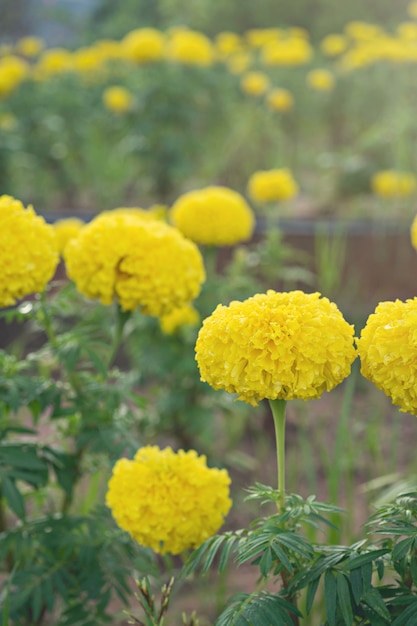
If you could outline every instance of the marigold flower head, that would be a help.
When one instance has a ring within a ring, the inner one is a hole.
[[[52,77],[72,70],[73,66],[73,60],[71,52],[63,48],[51,48],[43,51],[34,67],[34,74],[37,79],[42,80],[46,80]]]
[[[165,37],[163,33],[156,29],[147,27],[148,28],[140,28],[129,32],[123,39],[121,43],[122,52],[125,57],[137,63],[144,63],[157,61],[162,59],[164,55]]]
[[[247,94],[256,96],[264,94],[269,87],[270,81],[268,77],[265,73],[256,71],[252,71],[247,73],[242,76],[240,84],[243,92]]]
[[[270,66],[288,66],[301,65],[309,62],[314,53],[308,40],[301,37],[297,36],[286,39],[276,41],[272,41],[263,46],[261,50],[261,59],[264,64]]]
[[[392,400],[393,404],[400,407],[400,411],[417,415],[417,297],[404,301],[400,300],[381,302],[369,317],[357,343],[361,364],[361,373]]]
[[[200,32],[183,28],[172,30],[167,42],[166,51],[166,56],[170,61],[179,62],[188,65],[194,65],[209,66],[213,64],[215,56],[215,50],[213,44],[207,36]]]
[[[320,46],[325,55],[332,56],[336,56],[344,52],[348,46],[348,42],[345,36],[338,34],[330,34],[322,39]]]
[[[174,452],[170,447],[161,450],[155,446],[147,446],[139,449],[133,460],[121,459],[114,466],[106,497],[106,503],[118,525],[129,533],[140,545],[152,548],[156,552],[178,554],[189,548],[197,548],[220,528],[232,504],[229,495],[230,479],[227,470],[207,467],[205,455],[199,456],[195,450]]]
[[[8,55],[0,58],[0,97],[7,96],[14,91],[29,74],[29,66],[26,61],[14,55]]]
[[[215,45],[217,54],[221,58],[227,58],[231,55],[244,50],[243,42],[240,36],[236,33],[228,31],[223,31],[218,34],[215,39]]]
[[[208,245],[226,246],[235,244],[249,239],[252,235],[255,224],[255,220],[253,212],[243,197],[237,192],[228,188],[219,186],[211,186],[186,193],[179,197],[172,207],[170,214],[172,222],[185,236],[199,244]]]
[[[371,180],[371,186],[374,193],[379,196],[389,198],[407,197],[416,191],[417,183],[415,176],[409,172],[403,172],[392,170],[384,170],[376,173]]]
[[[36,57],[44,49],[45,45],[45,41],[37,36],[27,36],[19,39],[16,43],[15,50],[19,53],[26,57]]]
[[[313,89],[317,91],[331,91],[334,86],[334,75],[329,71],[325,69],[316,69],[311,71],[307,75],[307,82],[309,86]]]
[[[78,235],[81,229],[85,224],[82,220],[78,218],[73,217],[71,218],[66,218],[60,219],[54,222],[52,226],[53,226],[56,236],[57,244],[59,252],[62,254],[68,242],[72,239]]]
[[[131,109],[134,101],[134,99],[130,91],[125,88],[121,86],[110,86],[104,90],[103,95],[103,101],[106,108],[113,112],[118,114],[127,112]]]
[[[412,222],[410,231],[411,237],[411,242],[413,247],[417,250],[417,215]]]
[[[35,213],[32,206],[25,208],[19,200],[7,195],[2,195],[0,201],[0,307],[5,307],[13,305],[20,299],[30,294],[41,292],[53,276],[59,260],[56,238],[53,228],[45,222],[43,218]]]
[[[168,313],[173,309],[193,300],[199,293],[205,274],[201,253],[195,244],[187,239],[176,229],[161,221],[140,219],[122,213],[116,214],[107,213],[96,217],[80,231],[79,235],[68,243],[64,252],[68,276],[75,282],[78,290],[88,298],[97,299],[105,305],[109,305],[116,299],[124,310],[133,310],[140,306],[143,313],[158,316]]]
[[[249,179],[248,184],[248,193],[251,199],[257,202],[265,202],[280,201],[290,199],[297,195],[298,191],[298,186],[292,175],[291,171],[287,168],[280,168],[282,169],[262,170],[254,172]]]
[[[267,105],[272,111],[276,111],[285,112],[289,110],[293,107],[294,101],[292,94],[286,89],[282,88],[273,88],[267,95]]]
[[[197,326],[200,322],[200,316],[198,311],[191,304],[187,304],[179,308],[174,309],[169,313],[160,317],[159,320],[161,329],[165,334],[170,335],[174,333],[183,326]]]
[[[221,389],[238,394],[238,399],[254,405],[265,398],[290,400],[296,398],[307,400],[320,397],[325,390],[329,391],[340,383],[349,375],[351,366],[356,354],[353,342],[354,328],[346,322],[336,305],[318,293],[306,294],[300,291],[280,292],[270,290],[265,294],[258,294],[242,302],[234,301],[228,306],[218,305],[212,315],[204,320],[196,344],[196,358],[202,379],[215,389]]]

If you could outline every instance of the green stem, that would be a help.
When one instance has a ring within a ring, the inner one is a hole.
[[[107,366],[107,370],[110,368],[116,355],[120,345],[123,335],[124,328],[126,323],[131,315],[131,311],[123,311],[118,303],[117,305],[116,314],[116,324],[115,331],[108,359]]]
[[[277,503],[278,511],[280,512],[284,510],[285,506],[285,425],[286,400],[277,399],[269,401],[271,408],[274,421],[276,441],[278,480],[279,499]]]
[[[3,496],[0,488],[0,533],[7,533],[8,528],[5,509],[3,503]],[[9,573],[12,572],[14,564],[13,563],[13,558],[12,554],[9,550],[5,556],[5,561],[6,569]]]

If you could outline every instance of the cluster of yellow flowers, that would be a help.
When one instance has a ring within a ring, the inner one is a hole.
[[[112,476],[109,482],[106,501],[118,525],[125,530],[141,545],[152,548],[156,552],[178,554],[189,548],[196,548],[219,529],[232,504],[229,495],[230,478],[225,469],[207,468],[206,456],[199,456],[194,450],[186,451],[180,450],[176,453],[169,447],[162,450],[155,446],[147,446],[139,449],[133,460],[123,459],[118,460],[114,467]]]
[[[354,327],[347,323],[334,303],[316,293],[308,294],[298,291],[280,293],[270,290],[265,294],[258,294],[242,302],[234,301],[228,306],[219,305],[211,315],[203,321],[196,344],[196,357],[202,380],[208,383],[215,389],[221,389],[238,394],[238,398],[254,405],[265,398],[290,400],[296,398],[306,400],[320,397],[324,391],[332,389],[348,376],[356,354],[353,342]]]
[[[384,170],[377,173],[372,177],[371,186],[374,193],[379,196],[389,198],[396,198],[407,197],[416,191],[417,183],[415,176],[409,172],[403,172],[392,170]]]
[[[210,186],[202,189],[188,192],[179,197],[172,207],[170,214],[172,222],[184,235],[198,244],[222,246],[232,245],[249,239],[252,235],[255,224],[255,218],[252,210],[242,196],[234,190],[219,186]]]
[[[382,302],[378,305],[374,313],[370,315],[357,343],[359,353],[361,361],[361,374],[387,395],[395,405],[399,406],[401,411],[417,415],[417,306],[417,297],[406,301]]]
[[[35,213],[32,206],[25,208],[19,200],[7,195],[2,195],[0,201],[0,307],[5,307],[13,305],[20,299],[30,294],[43,291],[47,284],[53,276],[59,261],[59,256],[56,238],[53,227],[45,223],[43,218]]]
[[[100,300],[104,304],[109,306],[116,298],[123,310],[132,310],[140,307],[143,313],[158,316],[162,315],[193,300],[199,293],[205,274],[202,257],[196,245],[187,239],[176,229],[159,220],[150,220],[128,215],[124,212],[109,213],[99,216],[83,227],[78,236],[67,243],[64,254],[68,276],[75,282],[78,290],[88,298]]]
[[[298,186],[292,175],[291,171],[287,168],[280,168],[282,169],[262,170],[254,172],[249,179],[248,184],[248,193],[251,199],[256,202],[266,202],[281,201],[290,199],[297,195],[298,191]]]

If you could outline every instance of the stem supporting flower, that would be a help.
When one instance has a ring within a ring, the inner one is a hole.
[[[280,399],[270,400],[269,401],[274,421],[276,442],[277,461],[278,481],[279,498],[277,504],[279,512],[283,511],[285,507],[285,430],[286,408],[286,400]]]

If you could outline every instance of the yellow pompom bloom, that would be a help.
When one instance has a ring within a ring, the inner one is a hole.
[[[52,226],[53,226],[55,233],[59,252],[62,254],[68,242],[72,239],[78,235],[81,229],[85,224],[82,220],[74,217],[75,218],[66,218],[60,219],[54,222]]]
[[[122,54],[127,58],[137,63],[144,63],[158,61],[162,59],[164,55],[165,37],[163,33],[156,29],[148,27],[146,28],[140,28],[129,32],[123,39],[121,43]]]
[[[166,315],[161,316],[159,320],[161,329],[165,334],[169,335],[174,333],[180,328],[184,326],[197,326],[200,322],[200,316],[198,311],[191,304],[187,304],[179,308],[175,309]]]
[[[20,299],[30,294],[42,292],[54,274],[59,260],[57,244],[53,228],[45,222],[43,218],[35,213],[32,206],[25,208],[21,202],[11,196],[3,195],[0,199],[0,307],[5,307],[13,305]]]
[[[241,37],[237,34],[233,32],[227,31],[223,31],[218,34],[215,39],[215,45],[216,51],[219,57],[223,59],[229,57],[233,54],[243,51],[244,48]]]
[[[256,28],[247,30],[245,33],[245,37],[250,47],[259,48],[272,41],[276,41],[282,34],[282,30],[278,28]]]
[[[400,407],[400,411],[417,415],[417,297],[404,302],[399,300],[382,302],[378,305],[374,313],[370,315],[357,342],[358,350],[361,361],[361,373],[392,400],[393,404]]]
[[[347,49],[348,43],[346,37],[342,35],[336,34],[330,34],[322,39],[320,46],[325,55],[332,56],[336,56],[342,53]]]
[[[270,81],[267,75],[262,72],[255,71],[246,73],[242,78],[240,84],[242,90],[247,94],[256,96],[261,95],[265,93],[269,87]]]
[[[298,186],[292,175],[291,171],[287,168],[280,168],[282,169],[262,170],[253,173],[249,179],[248,184],[248,193],[254,202],[265,202],[280,201],[290,199],[298,194]]]
[[[229,494],[230,478],[226,470],[207,467],[205,455],[199,456],[195,450],[174,452],[170,447],[161,450],[156,446],[146,446],[138,450],[133,460],[121,459],[116,462],[109,482],[106,503],[111,510],[116,523],[130,534],[140,545],[151,548],[158,553],[180,554],[187,549],[199,547],[203,542],[218,531],[230,509],[232,503]]]
[[[361,41],[368,41],[380,36],[383,31],[379,25],[374,24],[366,22],[358,21],[353,21],[346,24],[345,29],[346,34],[354,39]]]
[[[13,55],[10,55],[0,58],[0,97],[7,96],[15,90],[19,85],[29,74],[29,65],[25,60]]]
[[[38,37],[34,36],[27,36],[18,40],[15,47],[16,51],[24,56],[32,58],[38,56],[45,46],[44,40]]]
[[[265,294],[258,294],[242,302],[234,301],[228,306],[218,305],[212,315],[204,320],[196,344],[196,358],[202,379],[215,389],[221,389],[238,394],[238,399],[254,405],[263,399],[280,399],[289,400],[297,398],[307,400],[320,397],[325,390],[329,391],[340,383],[349,375],[351,366],[356,356],[353,340],[354,330],[344,319],[337,306],[326,298],[321,298],[319,293],[306,294],[300,291],[284,292],[280,293],[270,290]]]
[[[292,94],[286,89],[282,88],[275,88],[270,90],[266,98],[268,107],[273,111],[285,112],[289,110],[293,107],[294,101]]]
[[[374,175],[371,180],[371,188],[376,195],[387,198],[395,198],[406,197],[412,194],[416,190],[417,182],[413,174],[408,172],[401,172],[393,170],[383,170]]]
[[[270,66],[286,66],[301,65],[307,63],[311,60],[313,54],[313,50],[308,40],[299,36],[277,41],[272,41],[264,45],[261,50],[261,59],[264,64]]]
[[[320,91],[331,91],[334,86],[334,75],[329,71],[325,69],[316,69],[311,71],[307,75],[307,82],[310,87],[315,90]]]
[[[172,31],[168,40],[166,48],[166,56],[168,60],[190,65],[194,65],[209,66],[213,64],[215,56],[215,50],[213,45],[209,38],[202,33],[197,31],[181,28]]]
[[[103,305],[109,305],[116,299],[124,310],[133,310],[140,306],[143,313],[158,316],[168,313],[173,309],[193,300],[199,293],[205,274],[202,256],[196,245],[187,239],[176,229],[161,221],[140,219],[122,213],[113,215],[109,213],[98,216],[83,228],[77,237],[68,242],[64,254],[68,275],[75,283],[79,291],[90,299],[98,299]]]
[[[52,77],[73,70],[73,61],[71,52],[63,48],[52,48],[44,51],[40,56],[34,68],[34,76],[40,80],[46,80]]]
[[[121,86],[112,86],[105,89],[103,93],[103,102],[107,109],[114,113],[124,113],[130,110],[133,105],[134,99],[130,91],[125,88]]]
[[[239,193],[226,187],[216,186],[210,186],[199,190],[191,191],[180,196],[171,208],[170,216],[173,224],[187,237],[197,243],[205,245],[229,246],[249,239],[252,235],[255,224],[254,213],[245,200]]]
[[[160,220],[164,219],[163,214],[161,208],[157,206],[156,208],[145,209],[137,207],[120,207],[113,209],[109,211],[104,211],[99,214],[101,216],[106,214],[109,215],[120,214],[141,219],[150,220]]]

